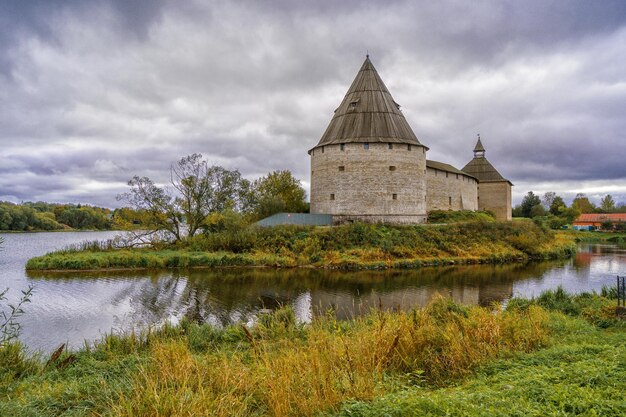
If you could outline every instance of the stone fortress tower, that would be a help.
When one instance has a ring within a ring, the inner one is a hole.
[[[474,151],[474,157],[462,170],[473,176],[479,180],[478,191],[478,209],[492,211],[498,220],[512,220],[512,207],[511,188],[513,184],[508,180],[503,177],[485,157],[485,149],[481,142],[480,136],[479,135]]]
[[[426,221],[428,210],[479,210],[479,178],[469,171],[461,170],[441,162],[426,160],[427,147],[419,141],[370,60],[368,55],[357,75],[317,145],[310,150],[311,172],[310,213],[315,214],[331,214],[334,223],[357,221],[402,224],[422,223]],[[492,197],[487,194],[493,189],[500,197],[501,189],[488,186],[482,199],[486,207],[500,207],[496,201],[499,197]],[[510,189],[509,185],[509,215],[510,220]]]
[[[336,222],[356,220],[375,222],[408,223],[423,223],[426,218],[426,147],[420,143],[391,95],[372,64],[368,56],[365,61],[319,142],[309,153],[311,157],[311,213],[332,214]]]

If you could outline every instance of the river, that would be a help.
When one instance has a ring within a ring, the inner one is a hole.
[[[372,271],[346,272],[300,269],[281,270],[258,268],[244,269],[119,272],[28,272],[23,269],[28,258],[86,240],[103,240],[111,238],[120,232],[64,232],[53,233],[0,234],[5,242],[0,251],[0,289],[10,288],[9,297],[13,303],[30,284],[34,286],[33,301],[25,306],[25,315],[19,320],[23,326],[21,339],[31,351],[49,352],[65,342],[73,349],[98,339],[105,333],[160,324],[167,320],[175,323],[184,316],[219,326],[240,322],[253,322],[258,314],[281,305],[292,305],[300,321],[307,321],[332,309],[339,318],[347,318],[381,305],[386,308],[407,308],[425,304],[436,294],[450,295],[457,302],[486,305],[494,301],[505,301],[513,296],[531,297],[560,285],[572,292],[599,290],[605,285],[615,285],[615,275],[626,275],[626,249],[611,245],[581,245],[575,259],[521,264],[432,267],[409,271]]]

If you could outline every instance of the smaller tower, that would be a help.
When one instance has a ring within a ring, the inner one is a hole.
[[[478,135],[478,139],[473,151],[475,157],[461,170],[478,179],[478,209],[492,211],[498,220],[512,220],[512,207],[511,188],[513,185],[509,180],[505,179],[485,157],[486,151],[481,141],[480,135]]]

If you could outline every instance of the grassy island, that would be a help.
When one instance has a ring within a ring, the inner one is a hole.
[[[626,325],[615,317],[615,302],[610,291],[572,296],[560,290],[546,292],[535,300],[511,299],[505,309],[498,305],[486,307],[457,305],[449,299],[435,298],[426,308],[400,312],[377,310],[348,321],[337,321],[331,312],[309,324],[298,323],[289,307],[261,316],[253,327],[234,326],[221,329],[185,321],[176,326],[167,325],[155,331],[119,336],[111,334],[98,343],[70,353],[61,349],[49,356],[29,356],[17,342],[0,345],[0,415],[21,416],[97,415],[138,416],[210,415],[215,416],[446,416],[596,415],[623,416],[626,412],[623,394],[626,387]]]
[[[304,267],[348,269],[408,268],[459,263],[495,263],[521,261],[532,259],[551,259],[570,256],[575,253],[575,243],[570,235],[556,233],[529,222],[472,221],[461,223],[441,225],[391,226],[358,223],[334,227],[304,227],[288,226],[268,228],[254,227],[201,234],[174,245],[159,245],[153,248],[115,249],[105,244],[87,244],[55,252],[28,260],[26,268],[33,270],[63,270],[173,268],[241,266]]]

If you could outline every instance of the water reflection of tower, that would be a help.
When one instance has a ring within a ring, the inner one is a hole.
[[[310,297],[311,309],[314,315],[325,314],[330,308],[334,311],[338,319],[346,319],[369,311],[377,308],[407,310],[417,307],[424,307],[436,296],[450,297],[457,303],[467,305],[488,305],[494,302],[499,302],[511,297],[513,289],[511,281],[507,283],[468,285],[457,285],[449,288],[443,287],[436,288],[431,286],[404,288],[388,291],[380,291],[374,288],[367,292],[357,294],[346,292],[327,291],[323,289],[311,290]]]

